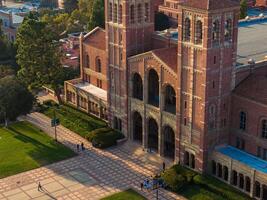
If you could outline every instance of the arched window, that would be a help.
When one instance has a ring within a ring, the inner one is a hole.
[[[148,103],[157,107],[159,106],[159,78],[157,73],[154,69],[150,69],[149,73],[148,74]]]
[[[120,23],[121,25],[122,21],[122,5],[119,5],[119,13],[118,11],[119,15],[119,18],[118,23]]]
[[[228,168],[229,167],[225,166],[223,168],[223,173],[224,173],[223,177],[225,181],[228,181],[228,176],[229,178],[228,172],[229,174],[228,169]]]
[[[149,4],[147,3],[145,3],[145,21],[148,22],[149,20]]]
[[[232,20],[231,19],[227,19],[225,23],[225,32],[224,37],[225,35],[225,41],[231,41],[232,39]]]
[[[133,98],[140,99],[138,100],[143,100],[143,85],[141,76],[137,73],[135,73],[133,77],[133,83],[132,81],[133,91]]]
[[[262,120],[262,127],[261,132],[262,138],[267,139],[267,120]]]
[[[216,163],[213,159],[212,161],[212,174],[215,175],[216,175],[217,167],[216,168]]]
[[[90,67],[90,61],[88,53],[86,56],[85,66],[86,65],[85,67],[88,68]]]
[[[118,12],[117,8],[117,4],[114,4],[114,17],[113,21],[116,23],[118,18],[117,17],[117,12]]]
[[[220,35],[220,25],[219,20],[215,20],[213,23],[212,30],[212,38],[213,44],[217,44],[219,43]]]
[[[240,113],[240,122],[239,126],[240,130],[241,130],[245,131],[246,129],[246,113],[242,111]]]
[[[203,26],[201,21],[199,20],[197,20],[196,23],[195,39],[195,43],[198,44],[202,44],[203,32]]]
[[[183,35],[184,41],[190,41],[191,33],[191,20],[187,17],[186,19],[185,17],[184,26]]]
[[[218,173],[218,177],[222,178],[222,166],[219,162],[217,165]]]
[[[234,169],[232,172],[232,184],[236,186],[237,184],[237,177],[238,175],[236,171]]]
[[[138,4],[138,23],[141,23],[142,21],[142,5],[140,4]]]
[[[243,174],[239,174],[239,188],[244,189],[244,175]]]
[[[134,24],[135,22],[135,16],[134,5],[131,5],[130,10],[130,20],[131,24]]]
[[[168,85],[165,88],[165,95],[164,110],[171,113],[176,114],[176,95],[175,91],[172,86]]]
[[[112,14],[113,10],[112,7],[112,3],[109,3],[109,20],[112,21]]]
[[[250,192],[251,184],[250,178],[248,177],[246,177],[245,180],[245,190],[248,192]]]
[[[96,60],[96,71],[100,73],[101,71],[101,61],[99,57],[97,57]]]
[[[255,197],[260,198],[261,194],[261,186],[259,182],[257,180],[255,183]]]

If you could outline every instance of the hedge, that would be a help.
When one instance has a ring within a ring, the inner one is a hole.
[[[103,127],[105,128],[100,128],[92,131],[88,133],[85,137],[87,140],[91,142],[94,147],[101,148],[106,148],[117,144],[117,140],[124,138],[124,135],[121,133],[120,132],[108,127]]]

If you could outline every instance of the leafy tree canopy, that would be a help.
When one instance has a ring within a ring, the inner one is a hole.
[[[248,8],[247,0],[241,0],[240,7],[240,18],[243,19],[247,16],[247,12]]]
[[[92,14],[89,21],[87,30],[90,31],[96,27],[98,26],[104,28],[105,26],[105,19],[104,4],[104,0],[94,0],[93,4],[92,13]]]
[[[14,67],[10,66],[0,65],[0,79],[1,79],[7,76],[11,76],[15,75],[15,72]]]
[[[31,110],[34,102],[34,98],[32,94],[14,77],[10,76],[6,76],[5,78],[0,79],[0,121],[6,120],[6,125],[9,120],[15,120],[19,115],[23,115],[29,113]]]
[[[64,10],[68,13],[70,13],[76,9],[78,8],[78,0],[64,0],[63,2],[64,6]]]

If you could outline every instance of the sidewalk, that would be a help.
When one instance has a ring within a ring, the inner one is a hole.
[[[135,144],[127,141],[124,145],[111,148],[105,151],[92,147],[90,143],[83,138],[62,126],[58,126],[57,131],[58,135],[57,140],[76,151],[76,144],[83,142],[87,151],[79,152],[79,155],[73,158],[56,163],[0,180],[0,200],[13,199],[59,199],[84,199],[88,200],[99,199],[117,192],[130,188],[134,189],[141,193],[149,199],[156,199],[156,191],[148,192],[140,192],[140,184],[145,178],[149,178],[161,169],[161,160],[156,155],[140,156],[146,154]],[[52,137],[54,137],[54,129],[50,125],[50,119],[39,113],[33,113],[21,119],[27,120],[39,127],[46,132]],[[185,199],[163,189],[159,189],[159,199],[165,200],[178,199]],[[37,192],[37,185],[39,180],[44,187],[46,192]]]

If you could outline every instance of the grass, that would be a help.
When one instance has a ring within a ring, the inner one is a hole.
[[[45,165],[71,157],[75,155],[73,151],[61,144],[56,142],[42,131],[33,125],[27,122],[17,122],[10,125],[8,128],[0,127],[0,178],[6,177],[12,175],[22,172],[37,168],[41,166]]]
[[[103,121],[95,117],[71,107],[67,105],[59,105],[50,102],[49,104],[44,105],[43,114],[51,118],[55,117],[54,116],[54,109],[56,112],[56,117],[60,119],[60,122],[63,126],[84,137],[91,131],[100,128],[105,127],[107,126],[106,122]]]
[[[121,192],[115,194],[104,198],[101,200],[146,200],[146,198],[141,195],[133,190],[132,189],[128,189],[128,190]]]

